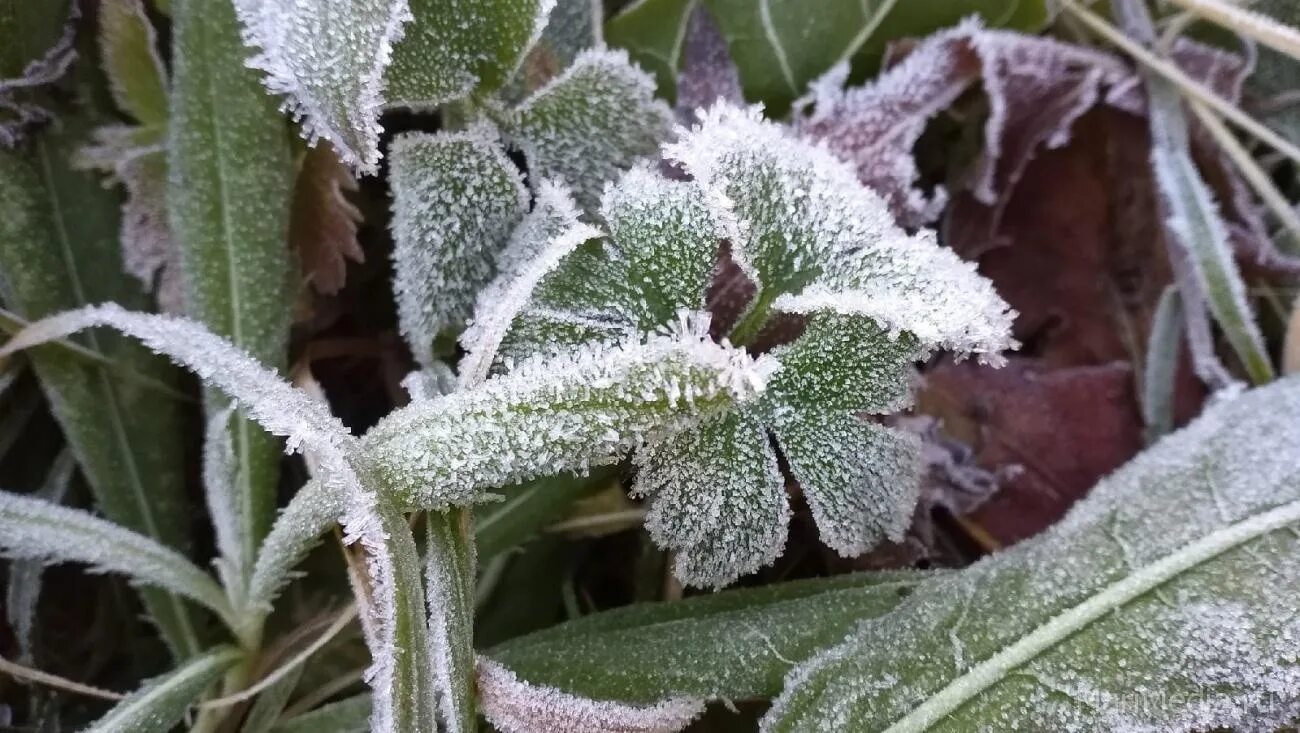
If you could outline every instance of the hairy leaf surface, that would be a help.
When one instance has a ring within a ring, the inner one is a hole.
[[[1216,405],[1188,427],[1168,437],[1097,486],[1063,520],[1043,534],[957,573],[925,582],[891,614],[866,621],[842,643],[817,655],[792,673],[762,728],[768,731],[838,730],[961,731],[993,727],[1011,730],[1272,730],[1287,725],[1298,713],[1292,691],[1300,681],[1300,636],[1293,601],[1300,573],[1296,544],[1300,517],[1300,464],[1292,447],[1300,406],[1300,382],[1291,378]]]
[[[531,96],[514,111],[507,133],[524,152],[533,180],[556,179],[567,183],[584,209],[596,209],[605,182],[613,180],[637,160],[653,153],[668,131],[672,113],[662,101],[655,99],[652,79],[629,61],[626,51],[595,49],[582,52],[567,70]]]
[[[211,651],[187,662],[177,669],[150,681],[134,693],[119,703],[89,728],[86,733],[117,733],[123,731],[135,733],[165,733],[173,728],[208,687],[239,660],[241,652],[230,647]]]
[[[527,681],[593,698],[645,703],[672,696],[733,700],[771,698],[780,692],[785,674],[801,661],[842,638],[860,622],[892,611],[925,576],[918,573],[877,573],[798,581],[692,597],[684,601],[635,605],[587,616],[507,642],[486,652]]]
[[[529,49],[541,35],[556,0],[409,0],[413,19],[407,26],[403,38],[393,51],[392,64],[388,71],[388,100],[391,105],[427,109],[466,97],[473,93],[484,95],[497,90],[511,77]]]

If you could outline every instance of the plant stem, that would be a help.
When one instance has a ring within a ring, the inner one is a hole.
[[[473,637],[473,623],[475,588],[475,548],[472,537],[473,511],[465,507],[450,507],[444,511],[430,511],[426,518],[428,532],[426,585],[428,596],[430,631],[435,655],[436,677],[441,703],[441,714],[448,733],[471,733],[476,730],[476,700]]]

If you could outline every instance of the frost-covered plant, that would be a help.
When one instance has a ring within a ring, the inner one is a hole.
[[[749,345],[776,321],[798,315],[804,323],[800,336],[772,351],[782,367],[762,400],[637,454],[635,494],[652,500],[647,525],[656,542],[675,551],[677,577],[693,585],[720,586],[773,561],[784,547],[789,510],[776,450],[780,450],[809,502],[825,543],[844,555],[860,554],[886,537],[898,539],[912,513],[919,467],[914,437],[862,419],[862,415],[891,413],[909,404],[909,365],[938,348],[997,362],[1010,345],[1010,312],[988,283],[925,232],[910,235],[896,225],[880,197],[859,183],[851,169],[824,150],[799,140],[755,111],[720,104],[703,113],[699,124],[664,149],[665,160],[689,173],[690,181],[671,180],[642,164],[606,187],[598,214],[606,231],[594,233],[569,213],[572,229],[538,250],[531,239],[510,242],[498,256],[500,275],[480,296],[471,327],[462,339],[472,368],[486,368],[481,352],[497,353],[496,362],[621,338],[665,327],[679,309],[703,309],[723,241],[730,242],[730,255],[757,289],[728,338]]]

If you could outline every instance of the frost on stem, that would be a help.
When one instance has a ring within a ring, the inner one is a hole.
[[[484,714],[493,726],[504,733],[549,733],[553,731],[565,731],[569,733],[606,733],[611,730],[626,733],[673,733],[682,730],[704,711],[704,701],[688,698],[672,698],[650,705],[641,706],[580,697],[554,688],[534,685],[520,679],[506,667],[488,658],[479,657],[477,665],[478,690]]]
[[[612,346],[594,345],[527,360],[478,388],[416,403],[390,415],[367,434],[363,442],[378,478],[399,503],[412,507],[435,508],[474,501],[483,490],[566,471],[584,470],[590,465],[614,459],[643,444],[659,440],[695,424],[698,420],[746,402],[760,393],[775,365],[769,358],[752,359],[742,351],[715,344],[707,338],[707,319],[689,319],[674,333],[659,334]]]
[[[505,131],[524,153],[535,179],[552,178],[561,180],[574,190],[578,203],[589,210],[597,207],[602,187],[639,159],[652,154],[667,132],[672,116],[668,106],[654,97],[654,80],[630,61],[625,50],[591,49],[581,52],[568,69],[529,97],[513,113]]]
[[[397,137],[392,148],[391,182],[393,191],[394,281],[400,326],[418,361],[427,369],[433,362],[432,343],[441,330],[461,326],[470,314],[476,294],[495,275],[495,260],[527,206],[527,193],[520,176],[499,145],[495,130],[485,124],[458,133],[410,134]]]

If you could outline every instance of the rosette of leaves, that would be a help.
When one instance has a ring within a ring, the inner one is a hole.
[[[825,543],[843,555],[858,555],[885,538],[900,538],[914,507],[918,477],[918,442],[913,436],[862,418],[892,412],[909,405],[910,364],[939,348],[997,363],[1000,351],[1015,346],[1008,333],[1013,313],[972,266],[936,244],[931,231],[910,234],[897,226],[880,197],[860,184],[850,167],[751,110],[718,104],[663,150],[665,159],[685,171],[691,180],[672,180],[648,166],[638,166],[605,189],[598,214],[605,232],[563,250],[520,252],[508,245],[497,259],[500,273],[479,301],[472,327],[461,340],[472,355],[486,348],[499,366],[530,355],[625,338],[630,333],[661,330],[683,310],[703,310],[724,241],[755,292],[725,339],[749,346],[778,321],[802,320],[800,336],[772,350],[781,365],[761,399],[637,453],[634,494],[649,497],[648,531],[659,544],[676,552],[675,574],[691,586],[721,586],[774,561],[784,547],[790,512],[777,450],[802,488]],[[497,348],[481,324],[504,323]]]

